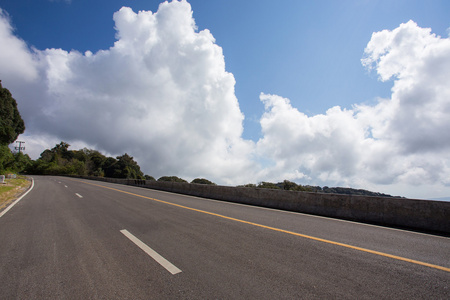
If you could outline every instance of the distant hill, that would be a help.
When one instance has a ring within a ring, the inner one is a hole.
[[[320,189],[320,187],[314,187],[317,188],[317,192],[328,193],[342,194],[353,195],[373,196],[382,197],[391,197],[402,198],[399,196],[393,196],[391,195],[378,192],[374,192],[362,189],[345,188],[341,187],[326,187],[326,186]]]
[[[436,198],[430,198],[426,200],[444,201],[450,202],[450,197],[440,197]]]
[[[318,186],[302,185],[286,180],[282,182],[275,183],[265,182],[261,182],[257,185],[253,184],[242,185],[241,187],[253,187],[274,189],[278,189],[296,191],[300,191],[322,193],[332,193],[336,194],[357,195],[367,196],[386,197],[404,198],[405,197],[395,196],[377,192],[373,192],[362,189],[358,189],[338,187],[322,187]]]

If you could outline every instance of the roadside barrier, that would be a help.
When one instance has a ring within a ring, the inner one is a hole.
[[[74,177],[136,186],[182,194],[231,202],[265,207],[336,218],[379,225],[410,229],[450,235],[450,202],[400,198],[318,193],[268,189],[252,187],[237,187],[186,183],[153,181],[149,180],[122,179],[86,176],[72,176]]]

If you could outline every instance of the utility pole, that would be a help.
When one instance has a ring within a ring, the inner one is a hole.
[[[18,152],[21,153],[21,150],[25,150],[25,147],[21,147],[22,143],[24,144],[26,142],[22,141],[16,141],[16,143],[19,143],[19,147],[15,147],[15,151],[16,150],[20,151]]]

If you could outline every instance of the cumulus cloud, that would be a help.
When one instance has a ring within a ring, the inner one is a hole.
[[[28,82],[36,79],[37,77],[36,63],[25,42],[14,35],[9,16],[5,11],[0,8],[0,40],[3,46],[1,47],[0,56],[1,74],[7,74],[11,81],[17,81],[22,80]]]
[[[291,106],[289,100],[275,95],[260,95],[266,111],[260,120],[264,136],[258,143],[258,152],[275,162],[268,169],[270,174],[277,174],[279,179],[288,176],[334,183],[353,186],[365,186],[394,184],[412,186],[425,184],[429,185],[448,186],[450,159],[450,86],[447,81],[450,76],[450,39],[437,36],[431,33],[431,29],[420,28],[416,23],[410,21],[391,31],[385,30],[373,34],[366,48],[362,63],[365,67],[376,71],[382,81],[394,80],[391,99],[380,99],[375,106],[356,105],[350,110],[334,107],[328,110],[326,114],[309,117]]]
[[[266,111],[260,120],[264,137],[258,142],[258,149],[260,154],[266,157],[271,157],[276,164],[268,168],[270,174],[280,174],[279,177],[292,177],[292,175],[282,173],[289,169],[298,176],[305,178],[319,178],[325,181],[338,181],[343,176],[347,178],[355,173],[356,160],[360,155],[360,142],[364,140],[364,131],[355,118],[352,111],[342,110],[338,107],[334,107],[328,110],[326,114],[309,117],[292,107],[289,100],[278,96],[261,94],[260,99],[264,103]]]
[[[133,12],[130,8],[124,7],[114,14],[117,41],[111,49],[84,53],[54,49],[29,51],[20,40],[12,36],[8,21],[2,18],[3,32],[19,46],[7,50],[18,52],[20,56],[11,56],[11,66],[22,57],[30,58],[25,63],[35,76],[33,93],[25,93],[17,89],[14,94],[21,102],[21,111],[27,123],[27,134],[34,137],[43,134],[67,141],[80,141],[109,153],[120,154],[127,152],[134,156],[145,171],[156,176],[171,174],[190,177],[203,176],[224,182],[235,181],[238,173],[251,166],[249,156],[254,146],[252,141],[245,141],[241,138],[243,116],[234,93],[235,80],[232,74],[225,71],[225,64],[222,51],[208,30],[198,32],[192,14],[191,6],[185,1],[163,2],[156,13],[148,11]],[[2,70],[1,75],[8,83],[16,80]]]
[[[367,57],[362,60],[363,64],[369,68],[375,68],[380,77],[383,81],[395,78],[391,101],[389,109],[393,111],[388,124],[383,135],[390,135],[399,145],[406,154],[433,152],[440,150],[447,150],[450,146],[450,121],[448,117],[450,112],[450,87],[448,83],[450,76],[450,39],[443,39],[431,33],[431,29],[420,28],[412,20],[391,31],[386,30],[373,34],[372,38],[365,50]]]

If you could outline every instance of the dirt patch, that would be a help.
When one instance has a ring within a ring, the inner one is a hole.
[[[31,185],[31,181],[24,177],[19,177],[15,179],[6,179],[4,184],[0,184],[0,211],[7,207],[11,202],[15,200],[26,191]]]

